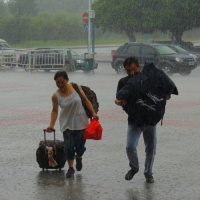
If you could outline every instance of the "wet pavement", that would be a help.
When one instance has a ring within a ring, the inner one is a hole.
[[[155,184],[146,184],[143,174],[145,157],[143,140],[141,136],[138,148],[140,170],[131,181],[126,181],[124,177],[129,168],[125,148],[127,124],[126,115],[120,108],[114,104],[115,94],[117,82],[122,76],[117,74],[111,67],[109,63],[99,63],[99,68],[95,70],[95,74],[79,71],[75,73],[69,73],[70,81],[89,86],[96,92],[100,105],[99,117],[104,129],[103,133],[103,137],[101,141],[94,141],[90,140],[86,142],[86,151],[83,158],[83,168],[81,172],[76,172],[74,179],[66,179],[65,174],[67,170],[67,165],[60,171],[43,171],[38,167],[35,154],[39,141],[43,139],[43,129],[46,128],[49,122],[51,107],[51,95],[56,89],[53,78],[54,72],[46,73],[42,72],[36,72],[28,73],[20,69],[0,71],[0,128],[1,132],[0,159],[0,200],[48,200],[148,200],[186,200],[190,199],[195,200],[200,200],[200,177],[199,173],[200,159],[199,153],[200,113],[200,90],[199,86],[200,80],[200,68],[195,69],[187,78],[176,74],[171,77],[178,87],[180,95],[172,97],[168,102],[162,126],[158,124],[157,129],[158,145],[153,169],[155,181]],[[62,140],[62,135],[59,130],[58,121],[55,126],[56,130],[56,138]],[[49,139],[53,138],[52,134],[48,134]]]

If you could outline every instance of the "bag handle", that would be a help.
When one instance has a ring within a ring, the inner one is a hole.
[[[44,133],[44,140],[46,143],[46,129],[43,129]],[[55,129],[52,129],[52,130],[54,134],[54,144],[55,142]]]
[[[46,129],[43,129],[44,135],[44,140],[45,144],[49,146],[49,143],[46,139]],[[54,142],[55,156],[56,154],[56,147],[55,149],[56,145],[55,134],[55,129],[52,129],[54,136]],[[45,153],[46,155],[46,150]],[[45,149],[46,149],[46,148],[45,147]]]

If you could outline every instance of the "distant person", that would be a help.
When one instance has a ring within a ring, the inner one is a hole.
[[[58,88],[56,92],[52,96],[52,110],[51,114],[50,125],[46,129],[47,132],[51,132],[54,128],[55,123],[57,119],[59,107],[61,108],[59,120],[61,133],[63,131],[64,142],[65,156],[68,163],[69,168],[66,174],[66,178],[70,178],[73,177],[75,172],[74,167],[74,160],[76,157],[76,170],[81,172],[82,166],[82,157],[86,149],[85,144],[86,141],[83,136],[84,131],[88,124],[88,117],[83,107],[81,99],[78,93],[74,90],[72,85],[67,82],[69,81],[68,74],[64,71],[59,71],[55,74],[54,79]],[[92,105],[79,85],[78,87],[86,105],[92,114],[93,118],[98,120],[99,118],[95,112]]]
[[[175,44],[175,40],[173,34],[171,37],[171,43],[174,44]]]
[[[127,134],[126,151],[131,169],[129,170],[125,176],[126,181],[127,180],[131,180],[135,174],[139,171],[139,166],[137,150],[138,143],[141,133],[143,133],[143,136],[145,147],[146,156],[145,163],[144,175],[147,183],[153,183],[154,181],[152,169],[154,160],[154,158],[156,151],[156,144],[157,140],[156,135],[156,124],[155,126],[145,125],[147,124],[137,125],[136,122],[137,116],[133,116],[129,114],[129,109],[131,109],[132,98],[127,101],[127,99],[117,99],[116,97],[115,102],[118,106],[122,106],[128,115],[128,129]],[[128,76],[125,77],[119,80],[117,88],[117,94],[121,92],[122,93],[123,93],[123,89],[133,78],[134,80],[134,76],[139,76],[138,74],[143,73],[141,72],[140,71],[140,66],[137,59],[134,57],[127,57],[124,62],[123,65],[128,75]],[[165,96],[166,100],[170,99],[171,98],[171,94],[166,94]],[[128,93],[133,96],[134,96],[138,95],[129,90]]]

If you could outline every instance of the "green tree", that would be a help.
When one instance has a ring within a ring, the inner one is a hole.
[[[33,16],[37,15],[37,7],[36,0],[8,0],[8,4],[11,14],[15,16],[22,16],[26,15],[29,16]]]
[[[104,31],[108,30],[117,32],[120,31],[124,31],[127,35],[130,41],[134,42],[136,39],[134,34],[137,32],[150,33],[154,32],[159,24],[155,23],[159,15],[160,10],[163,6],[162,1],[158,0],[131,0],[127,1],[117,0],[98,0],[92,5],[92,9],[95,10],[96,15],[94,23],[96,27],[102,27]]]
[[[31,18],[26,16],[20,17],[9,16],[7,17],[3,17],[0,21],[0,28],[1,26],[0,33],[0,38],[2,38],[9,42],[14,43],[19,43],[23,41],[25,41],[29,39],[27,34],[29,27],[30,22],[31,24]]]
[[[198,0],[163,0],[163,1],[165,5],[161,10],[161,14],[158,20],[159,22],[158,27],[159,25],[159,30],[166,33],[166,32],[170,32],[171,33],[171,37],[175,42],[176,43],[181,44],[182,40],[183,33],[186,31],[191,30],[191,29],[200,27],[200,1]]]
[[[9,14],[8,13],[7,5],[4,0],[0,0],[0,16],[3,15]]]
[[[83,11],[88,10],[88,0],[36,0],[37,5],[38,7],[38,11],[41,12],[50,12],[51,14],[55,14],[55,12],[62,11],[66,13],[75,13]]]

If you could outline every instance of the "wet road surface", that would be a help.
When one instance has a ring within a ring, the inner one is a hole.
[[[83,168],[81,172],[76,172],[74,179],[66,179],[65,174],[67,170],[67,165],[60,171],[42,171],[37,165],[35,154],[39,141],[43,139],[43,129],[47,127],[50,118],[51,104],[51,95],[56,89],[53,78],[54,72],[47,73],[41,72],[36,72],[28,73],[22,70],[10,70],[0,71],[0,128],[1,132],[0,159],[0,200],[48,200],[148,200],[167,200],[171,199],[176,200],[200,200],[200,177],[199,173],[200,159],[199,155],[200,111],[200,91],[199,87],[200,79],[200,68],[195,69],[187,78],[176,74],[171,77],[176,84],[179,90],[179,96],[174,96],[168,101],[162,127],[159,123],[157,127],[158,146],[153,169],[155,184],[146,184],[143,174],[145,153],[144,152],[144,146],[142,136],[140,139],[138,149],[139,156],[140,170],[131,181],[127,181],[123,178],[129,169],[128,160],[125,151],[125,146],[127,125],[126,114],[117,106],[114,103],[116,87],[118,81],[122,76],[117,74],[111,67],[109,63],[100,63],[99,68],[95,70],[95,74],[79,71],[75,73],[69,73],[70,81],[89,86],[96,92],[100,105],[99,117],[104,129],[103,133],[103,137],[101,141],[93,141],[91,140],[86,142],[86,151],[83,158]],[[55,126],[56,130],[56,138],[62,140],[62,135],[59,130],[58,121]],[[53,140],[53,135],[49,133],[48,138]]]

